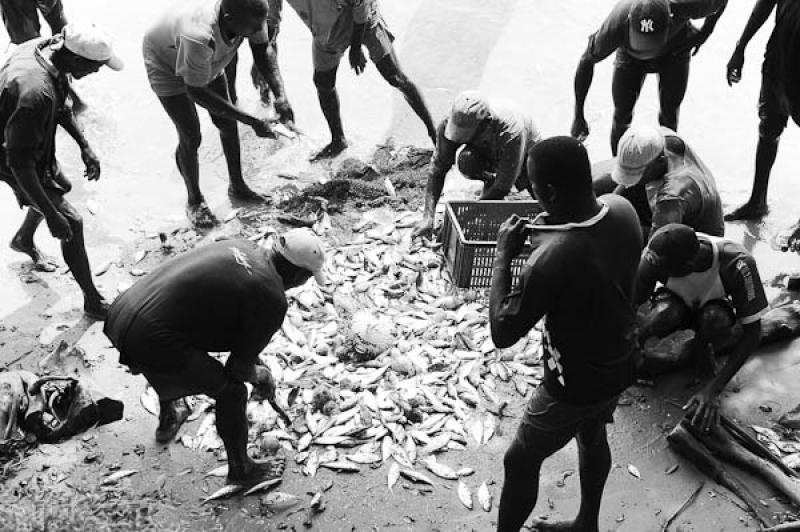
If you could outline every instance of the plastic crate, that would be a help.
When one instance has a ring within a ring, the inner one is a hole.
[[[501,224],[513,214],[525,217],[531,217],[539,214],[542,210],[537,201],[451,201],[446,203],[444,224],[441,234],[441,240],[445,253],[445,258],[455,284],[458,288],[487,288],[491,285],[492,269],[495,256],[497,233]],[[526,245],[522,252],[512,260],[511,266],[513,285],[516,280],[531,251],[530,247]]]

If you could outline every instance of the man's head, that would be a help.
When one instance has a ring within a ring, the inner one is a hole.
[[[668,0],[637,0],[632,3],[629,13],[628,28],[629,42],[631,49],[641,56],[654,57],[660,53],[667,41],[669,35],[670,9]]]
[[[323,285],[327,282],[323,269],[325,262],[325,254],[322,242],[314,232],[307,228],[291,229],[279,236],[274,247],[275,252],[288,261],[294,268],[282,273],[286,288],[292,288],[303,284],[313,275],[318,284]]]
[[[616,164],[612,172],[612,179],[618,184],[628,187],[634,186],[640,182],[648,166],[660,164],[663,160],[665,145],[665,138],[659,129],[648,126],[630,127],[620,139],[618,144]]]
[[[697,270],[701,259],[703,247],[694,230],[686,225],[672,223],[659,228],[651,237],[644,252],[644,257],[648,266],[648,270],[652,270],[654,279],[659,277],[658,273],[671,277],[682,277]]]
[[[89,25],[82,25],[73,23],[64,27],[62,31],[62,40],[59,48],[54,54],[59,69],[68,73],[79,79],[97,71],[104,65],[116,71],[122,70],[124,63],[113,51],[110,36],[93,24]]]
[[[221,9],[222,22],[229,33],[238,36],[247,37],[256,33],[262,30],[266,31],[266,22],[269,9],[267,0],[222,0]]]
[[[527,160],[527,170],[532,179],[535,194],[544,209],[552,215],[558,216],[573,212],[576,205],[583,205],[588,200],[594,200],[592,185],[591,168],[587,152],[583,144],[569,136],[557,136],[540,141],[529,150]]]
[[[444,136],[449,140],[461,144],[469,142],[475,135],[479,127],[485,120],[491,116],[488,103],[485,97],[477,91],[464,91],[456,96],[453,102]]]

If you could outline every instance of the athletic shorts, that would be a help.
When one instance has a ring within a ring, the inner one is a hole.
[[[371,61],[376,63],[392,52],[394,37],[382,20],[377,23],[365,28],[363,43],[367,48]],[[336,69],[340,63],[342,57],[349,47],[349,43],[324,44],[314,40],[312,44],[312,60],[315,71],[324,72]]]
[[[762,73],[762,80],[758,103],[759,129],[760,136],[768,138],[777,138],[781,135],[787,124],[791,115],[796,124],[800,125],[800,112],[793,116],[791,110],[791,105],[781,84],[765,73]]]
[[[613,422],[613,414],[618,401],[619,395],[586,405],[576,405],[560,401],[552,397],[543,385],[540,385],[529,401],[515,437],[515,443],[523,448],[526,454],[531,453],[541,459],[548,457],[563,447],[580,432],[585,431],[594,434],[600,426]]]
[[[142,373],[159,395],[160,399],[166,401],[189,395],[200,394],[214,396],[225,386],[226,378],[223,364],[212,357],[204,350],[193,346],[182,336],[157,325],[149,324],[140,319],[135,319],[130,327],[122,334],[123,338],[119,341],[113,338],[114,334],[106,333],[120,352],[120,363],[128,366],[134,374]]]

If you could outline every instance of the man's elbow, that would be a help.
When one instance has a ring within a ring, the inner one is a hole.
[[[506,348],[515,344],[521,337],[517,332],[512,330],[507,324],[497,320],[492,320],[490,326],[492,340],[496,348]]]

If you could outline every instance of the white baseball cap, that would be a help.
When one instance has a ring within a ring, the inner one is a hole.
[[[275,245],[275,249],[290,262],[296,266],[311,271],[318,285],[324,285],[327,281],[323,268],[325,263],[325,253],[321,239],[311,230],[307,228],[296,228],[288,231],[279,236]]]
[[[663,153],[665,145],[664,135],[659,129],[649,126],[639,126],[628,129],[619,140],[616,163],[612,171],[612,180],[618,184],[628,187],[636,185],[640,180],[647,165]]]
[[[123,69],[125,63],[113,52],[110,36],[94,24],[85,25],[72,23],[65,26],[62,31],[65,47],[70,51],[84,58],[103,63],[113,70],[118,71]]]
[[[457,95],[453,102],[447,125],[445,131],[445,137],[449,140],[458,143],[464,143],[471,140],[481,122],[490,116],[490,110],[486,98],[478,91],[471,90],[465,91]]]

